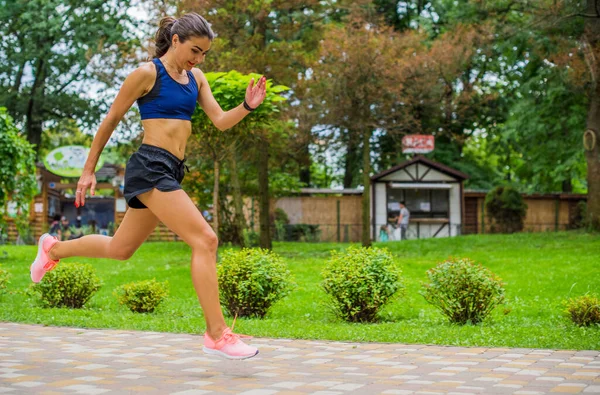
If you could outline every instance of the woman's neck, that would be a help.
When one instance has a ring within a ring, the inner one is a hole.
[[[169,55],[169,53],[166,53],[161,59],[161,60],[165,65],[167,67],[171,70],[171,72],[175,74],[180,75],[183,73],[184,68],[179,66]]]

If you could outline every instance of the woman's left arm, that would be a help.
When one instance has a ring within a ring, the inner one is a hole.
[[[224,131],[234,126],[250,113],[242,103],[238,106],[228,111],[223,111],[215,99],[207,80],[201,70],[194,68],[192,70],[199,88],[198,99],[199,104],[218,130]],[[254,79],[251,80],[246,91],[245,100],[249,107],[253,109],[257,108],[263,101],[266,95],[266,79],[263,75],[255,85]]]

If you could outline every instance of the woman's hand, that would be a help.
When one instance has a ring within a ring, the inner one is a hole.
[[[246,103],[253,109],[255,109],[262,103],[266,96],[266,77],[262,76],[255,85],[254,82],[254,78],[252,78],[247,88],[245,98]]]
[[[79,180],[77,184],[76,197],[75,201],[75,205],[77,208],[85,205],[85,198],[88,187],[90,190],[91,196],[94,196],[95,192],[96,182],[96,178],[94,172],[86,172],[84,171]]]

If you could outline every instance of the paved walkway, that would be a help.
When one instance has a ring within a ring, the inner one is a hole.
[[[338,394],[524,394],[567,393],[600,393],[600,351],[563,351],[497,348],[473,348],[407,345],[399,344],[374,344],[258,339],[252,341],[262,349],[259,356],[247,361],[227,361],[202,354],[200,336],[148,332],[93,330],[0,323],[0,393],[73,394],[129,393],[182,394],[242,394],[246,395],[297,394],[333,395]]]

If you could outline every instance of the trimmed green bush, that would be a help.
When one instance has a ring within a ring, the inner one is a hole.
[[[40,283],[32,285],[33,292],[39,294],[42,304],[47,307],[57,307],[80,308],[85,304],[102,285],[95,273],[95,269],[89,264],[72,263],[60,263],[55,269],[47,273]]]
[[[10,275],[7,271],[3,270],[0,266],[0,295],[5,292],[6,288],[9,283]]]
[[[343,252],[331,251],[331,257],[322,272],[323,281],[321,285],[324,290],[330,297],[332,310],[340,318],[349,322],[374,322],[379,311],[403,286],[401,282],[401,271],[397,266],[391,253],[387,249],[356,247],[352,246]]]
[[[168,295],[168,282],[159,283],[154,279],[151,280],[148,280],[130,283],[122,285],[115,289],[114,294],[121,305],[126,305],[132,312],[143,313],[152,313],[156,308]]]
[[[221,302],[230,315],[237,315],[241,317],[253,317],[264,318],[270,308],[274,303],[288,295],[295,286],[289,271],[281,258],[273,252],[262,249],[243,249],[239,251],[229,250],[222,254],[220,262],[217,268]]]
[[[565,302],[566,308],[565,312],[570,318],[572,322],[579,326],[589,326],[595,324],[600,324],[600,300],[598,297],[591,295],[586,295],[575,298],[572,298]]]
[[[492,190],[486,195],[485,202],[486,211],[493,220],[492,228],[492,232],[507,233],[519,232],[523,230],[525,217],[527,210],[527,206],[524,202],[522,195],[515,189],[509,186],[499,186]]]
[[[496,306],[503,303],[505,299],[503,284],[500,278],[483,266],[474,264],[470,259],[465,258],[461,259],[450,259],[439,264],[427,272],[429,283],[424,285],[425,290],[420,292],[428,302],[440,310],[452,323],[463,324],[471,323],[477,324],[483,321],[493,310]]]

